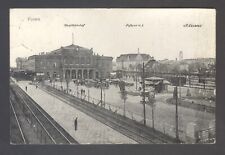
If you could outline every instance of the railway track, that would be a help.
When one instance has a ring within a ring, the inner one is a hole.
[[[22,131],[21,125],[19,121],[18,117],[15,111],[15,109],[11,100],[10,98],[10,142],[13,144],[27,144],[27,140],[25,138],[23,130]]]
[[[14,95],[16,98],[17,104],[23,105],[23,109],[24,108],[32,115],[28,117],[31,117],[36,120],[36,121],[41,128],[42,130],[51,142],[51,143],[56,144],[78,144],[78,142],[71,137],[63,128],[48,115],[38,104],[34,101],[20,88],[16,85],[14,84],[12,84],[10,85],[11,93],[14,93]]]
[[[79,99],[75,97],[62,92],[50,87],[51,86],[45,86],[47,87],[42,87],[41,89],[50,94],[54,96],[60,100],[72,106],[90,116],[112,128],[117,131],[123,134],[141,144],[158,144],[175,143],[175,139],[164,134],[158,131],[156,131],[151,128],[145,126],[128,118],[126,118],[120,115],[116,114],[101,107],[99,107],[86,101],[82,100],[82,101]]]

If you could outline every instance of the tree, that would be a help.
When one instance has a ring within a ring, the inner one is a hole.
[[[59,68],[60,74],[59,72],[60,76],[61,88],[62,88],[63,74],[63,59],[61,57],[61,60],[59,64]]]
[[[126,109],[125,105],[127,98],[127,92],[126,91],[122,91],[121,94],[121,98],[123,101],[123,106],[124,104],[123,111],[123,115],[126,116],[126,110],[124,109]]]
[[[66,79],[66,91],[68,94],[69,87],[70,77],[68,72],[66,72],[65,81]]]
[[[165,73],[169,72],[169,68],[167,64],[157,63],[156,62],[153,66],[154,70],[153,68],[154,72],[158,72]]]
[[[204,67],[202,66],[204,65],[199,62],[194,62],[190,64],[189,63],[188,69],[190,73],[198,72],[202,69],[199,68]]]
[[[131,64],[129,66],[129,70],[132,71],[136,68]]]
[[[180,72],[179,65],[177,64],[175,64],[172,69],[172,73],[175,73],[176,74]]]
[[[155,98],[155,92],[149,92],[148,98],[150,105],[152,109],[152,127],[154,131],[154,115],[155,101],[156,101]]]
[[[137,71],[142,71],[142,64],[139,64],[135,67],[137,67]]]
[[[127,93],[125,89],[125,82],[124,81],[120,81],[119,84],[120,91],[121,95],[121,99],[123,100],[123,106],[124,104],[123,109],[123,116],[126,116],[126,112],[125,107],[126,109],[125,104],[125,103],[127,99]]]
[[[157,64],[159,63],[157,62],[153,59],[151,60],[149,60],[146,65],[146,70],[150,72],[155,72]]]

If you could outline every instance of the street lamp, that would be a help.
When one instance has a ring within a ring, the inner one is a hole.
[[[78,94],[79,96],[79,90],[78,86],[79,88],[79,83],[77,81],[77,98],[79,98]]]
[[[143,107],[144,121],[144,125],[146,125],[146,115],[145,111],[146,113],[145,106],[146,103],[145,98],[146,93],[145,90],[145,66],[143,61],[143,66],[142,81],[142,91],[143,89],[142,94],[142,101]]]
[[[102,96],[103,98],[102,93],[102,77],[100,80],[100,84],[101,94],[100,102],[101,104],[101,108],[103,105],[103,103]]]
[[[89,89],[88,87],[88,103],[90,99],[90,94]]]
[[[137,70],[137,64],[136,67],[136,77],[135,77],[136,89],[137,91],[137,73],[138,75]]]

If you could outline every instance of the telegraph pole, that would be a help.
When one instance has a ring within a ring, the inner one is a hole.
[[[179,77],[179,96],[181,99],[181,75],[179,75],[178,79]]]
[[[143,93],[142,96],[143,94],[142,102],[143,106],[144,120],[144,125],[146,125],[146,120],[145,107],[145,70],[144,61],[143,64],[143,69],[142,82]]]
[[[101,77],[100,82],[101,94],[101,100],[100,98],[101,108],[103,105],[102,96],[103,98],[102,93],[102,79]]]
[[[88,89],[88,101],[89,103],[90,94],[89,96],[90,91],[89,93],[89,87]]]
[[[178,144],[179,140],[179,136],[178,125],[178,95],[177,84],[174,91],[174,92],[176,104],[175,105],[176,109],[175,114],[176,112],[175,116],[176,126],[176,140]]]
[[[105,106],[105,88],[104,90],[104,108]]]
[[[137,64],[136,66],[136,75],[135,79],[136,85],[136,91],[137,89],[137,73],[138,75],[137,70]]]
[[[153,131],[155,129],[154,126],[154,105],[155,93],[154,93],[152,105],[152,125]]]
[[[152,125],[153,131],[155,129],[154,126],[154,104],[153,102],[152,109]]]

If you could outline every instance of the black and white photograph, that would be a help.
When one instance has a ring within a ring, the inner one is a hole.
[[[41,8],[11,8],[9,12],[10,58],[9,100],[10,106],[10,145],[38,144],[42,145],[55,144],[71,145],[104,144],[216,144],[216,138],[216,13],[216,9],[178,8],[99,8]]]

